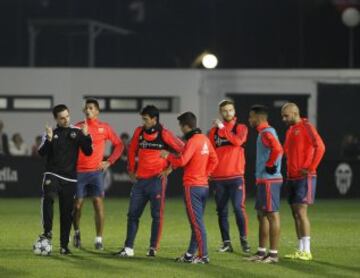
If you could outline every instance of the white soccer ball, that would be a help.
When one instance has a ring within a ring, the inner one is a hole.
[[[51,254],[52,249],[52,245],[50,240],[45,238],[40,238],[34,243],[33,248],[33,253],[37,255],[47,256]]]

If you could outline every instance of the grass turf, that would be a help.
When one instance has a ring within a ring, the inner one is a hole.
[[[145,254],[148,246],[151,220],[148,206],[144,212],[135,244],[135,258],[117,258],[110,255],[121,247],[125,237],[128,199],[107,199],[105,204],[106,208],[106,217],[104,241],[105,250],[101,252],[95,251],[93,246],[94,234],[94,225],[91,201],[86,199],[81,226],[83,250],[72,248],[73,256],[60,256],[58,251],[59,247],[59,219],[56,201],[53,236],[53,254],[48,257],[35,256],[32,252],[32,245],[40,231],[40,201],[36,199],[0,199],[0,277],[140,277],[305,277],[360,277],[360,204],[359,200],[320,200],[309,210],[312,224],[312,252],[315,260],[309,262],[281,260],[277,265],[266,265],[244,261],[240,249],[233,213],[230,214],[230,222],[235,253],[220,254],[215,251],[219,247],[220,239],[214,201],[210,199],[207,206],[205,219],[208,235],[209,255],[212,262],[208,265],[194,265],[174,263],[173,259],[185,251],[190,237],[190,231],[182,199],[167,199],[165,213],[165,218],[161,248],[156,258],[147,258]],[[281,210],[281,233],[280,256],[293,251],[297,243],[292,218],[287,204],[283,202]],[[247,200],[249,219],[249,241],[254,251],[257,246],[257,222],[253,206],[254,200]]]

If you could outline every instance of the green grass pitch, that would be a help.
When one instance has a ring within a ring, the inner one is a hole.
[[[0,277],[292,277],[360,277],[360,200],[318,200],[310,210],[312,225],[312,251],[314,258],[312,262],[290,261],[283,259],[277,265],[266,265],[244,261],[240,246],[233,214],[230,214],[232,236],[235,253],[220,254],[216,252],[220,242],[214,201],[209,199],[205,218],[208,235],[209,255],[212,262],[208,265],[194,265],[174,263],[173,259],[185,251],[190,237],[190,230],[181,198],[168,199],[166,203],[165,218],[161,248],[156,258],[147,258],[145,255],[148,245],[150,229],[150,213],[147,207],[140,222],[140,228],[137,235],[134,258],[117,258],[110,255],[122,246],[125,236],[128,199],[110,199],[106,200],[106,217],[104,241],[105,250],[99,253],[93,249],[94,227],[92,206],[90,200],[86,200],[81,225],[83,249],[79,250],[72,248],[73,256],[59,256],[59,222],[57,204],[56,205],[54,227],[53,252],[51,256],[45,257],[37,256],[32,253],[32,245],[41,230],[40,223],[40,199],[0,199]],[[293,251],[296,244],[293,222],[287,204],[283,201],[281,211],[281,222],[282,226],[280,252],[280,256]],[[249,240],[253,251],[257,246],[257,222],[253,208],[254,200],[248,199],[247,203],[249,218]]]

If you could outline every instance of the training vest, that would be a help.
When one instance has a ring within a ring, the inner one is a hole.
[[[271,149],[270,149],[264,145],[261,138],[262,133],[267,132],[271,133],[279,142],[278,136],[274,128],[272,127],[267,127],[260,131],[257,138],[256,157],[256,179],[275,179],[282,178],[281,169],[281,164],[282,156],[279,157],[276,161],[274,165],[277,169],[276,173],[272,175],[266,172],[265,167],[270,155]]]

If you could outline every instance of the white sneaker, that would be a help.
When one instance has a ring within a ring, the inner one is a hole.
[[[114,254],[115,256],[122,257],[133,257],[134,255],[134,249],[127,247],[122,248],[119,252],[118,252]]]

